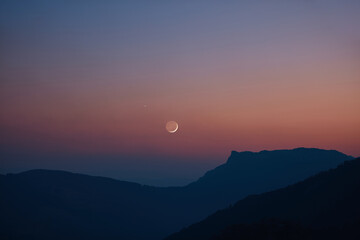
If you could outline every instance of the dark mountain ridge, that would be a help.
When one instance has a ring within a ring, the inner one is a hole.
[[[264,151],[258,153],[244,152],[233,152],[226,163],[207,173],[197,181],[184,187],[172,187],[162,188],[143,185],[101,177],[96,177],[60,171],[44,170],[34,170],[16,174],[9,174],[0,177],[0,239],[76,239],[80,238],[93,239],[148,239],[159,239],[205,217],[216,210],[223,208],[248,195],[273,190],[306,178],[320,171],[334,167],[343,162],[352,158],[336,151],[300,148],[292,150]]]
[[[256,194],[280,188],[297,182],[313,175],[321,171],[333,168],[347,160],[353,159],[353,157],[344,155],[344,154],[334,150],[325,150],[313,148],[297,148],[292,150],[282,150],[251,152],[247,151],[243,152],[232,151],[231,155],[225,164],[221,165],[214,169],[209,171],[197,181],[192,183],[185,187],[194,197],[212,199],[212,201],[206,201],[202,203],[203,207],[207,207],[206,211],[211,212],[219,209],[219,206],[227,207],[228,205],[237,201],[251,194]]]
[[[360,226],[360,158],[354,160],[348,161],[334,169],[320,173],[296,184],[274,191],[258,195],[251,195],[242,200],[238,201],[234,206],[217,212],[199,223],[194,224],[178,233],[175,234],[165,239],[170,240],[178,240],[183,239],[190,240],[195,239],[199,240],[212,239],[246,239],[250,231],[253,239],[280,239],[280,236],[269,238],[269,232],[263,236],[258,232],[266,226],[278,226],[268,219],[276,219],[290,223],[288,226],[297,226],[301,228],[296,230],[305,233],[306,237],[299,239],[355,239],[360,235],[358,230]],[[341,235],[331,236],[332,233]],[[346,238],[340,236],[348,234]]]

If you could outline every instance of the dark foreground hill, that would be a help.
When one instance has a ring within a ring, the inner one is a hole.
[[[232,207],[217,212],[204,220],[189,227],[165,239],[168,240],[196,240],[214,239],[221,240],[244,239],[360,239],[360,158],[343,163],[335,169],[324,172],[298,183],[276,191],[250,196],[238,202]]]
[[[197,181],[184,187],[158,188],[100,177],[96,177],[60,171],[34,170],[18,174],[0,175],[0,239],[106,239],[145,240],[160,239],[167,235],[204,218],[214,211],[225,207],[250,194],[255,194],[280,188],[304,179],[320,171],[329,169],[352,158],[336,151],[300,148],[292,150],[262,151],[258,153],[246,152],[232,152],[228,162],[210,171]]]

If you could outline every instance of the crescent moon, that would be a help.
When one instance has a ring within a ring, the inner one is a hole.
[[[170,133],[174,133],[178,130],[179,126],[177,122],[173,121],[170,121],[166,123],[166,127],[165,127],[168,132]]]
[[[173,130],[168,132],[172,133],[175,133],[178,129],[178,124],[176,124],[176,128]]]

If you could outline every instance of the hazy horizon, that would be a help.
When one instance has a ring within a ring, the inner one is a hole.
[[[115,160],[122,160],[120,164],[123,164],[124,160],[117,156],[63,156],[61,155],[56,157],[57,161],[66,158],[71,158],[82,163],[77,166],[70,165],[53,168],[47,168],[43,166],[47,166],[46,162],[53,160],[54,156],[41,156],[40,164],[32,167],[30,166],[20,168],[16,167],[0,168],[0,174],[17,173],[36,169],[53,170],[59,170],[95,176],[107,177],[112,178],[117,180],[133,182],[145,185],[156,186],[161,187],[184,186],[199,179],[201,177],[208,171],[226,163],[232,152],[229,152],[227,157],[222,160],[214,162],[204,161],[196,165],[188,162],[172,162],[175,164],[165,169],[162,165],[158,163],[153,166],[149,166],[148,171],[136,171],[136,166],[132,166],[129,163],[129,159],[126,159],[128,168],[124,168],[120,165],[116,167],[114,171],[106,171],[106,169],[99,169],[95,170],[91,169],[93,166],[89,168],[85,168],[83,162],[89,159],[95,159],[100,162],[103,158]],[[291,149],[265,149],[261,151],[286,150],[293,150]],[[25,161],[27,160],[27,156],[19,156]],[[136,159],[142,161],[149,160],[145,158],[143,159]],[[335,149],[324,149],[327,150],[333,150],[338,151]],[[135,177],[133,176],[135,171],[137,173]],[[356,158],[360,156],[350,156]],[[147,163],[151,165],[151,160]],[[131,169],[133,170],[129,170],[129,164]],[[193,170],[188,168],[193,167]],[[259,151],[253,151],[256,152],[261,152]]]

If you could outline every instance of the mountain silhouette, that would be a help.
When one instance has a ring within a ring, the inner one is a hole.
[[[199,195],[200,200],[205,197],[213,200],[204,202],[208,205],[207,212],[218,210],[220,206],[227,207],[229,203],[233,203],[250,194],[254,194],[261,193],[283,187],[297,182],[315,174],[321,171],[330,169],[335,167],[343,162],[353,158],[333,150],[331,151],[312,148],[299,148],[291,150],[281,150],[254,152],[240,152],[232,151],[231,155],[226,163],[208,172],[197,181],[188,185],[186,188],[192,190],[192,195],[195,196]]]
[[[193,223],[199,221],[215,211],[225,207],[250,194],[256,194],[280,188],[304,179],[318,172],[332,168],[343,162],[353,158],[336,151],[315,149],[300,148],[291,150],[264,151],[256,153],[250,152],[233,152],[226,163],[208,172],[197,181],[183,187],[169,187],[165,188],[146,186],[138,184],[101,177],[97,177],[60,171],[44,170],[33,170],[17,174],[0,175],[0,239],[77,239],[81,238],[92,239],[145,239],[149,240],[160,239]]]
[[[225,240],[240,239],[360,239],[360,168],[360,158],[348,161],[334,169],[316,175],[296,184],[274,191],[258,195],[249,196],[239,201],[232,207],[219,211],[203,220],[165,239],[167,240],[194,239],[200,240],[211,239]]]

